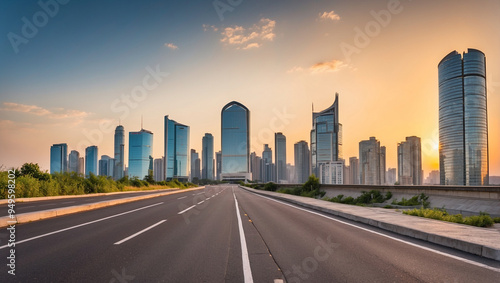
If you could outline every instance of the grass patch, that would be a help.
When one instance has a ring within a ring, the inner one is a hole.
[[[480,227],[491,227],[495,221],[486,213],[480,213],[480,215],[464,217],[460,214],[456,214],[452,215],[448,213],[445,209],[433,208],[435,209],[422,208],[418,209],[408,210],[403,211],[403,214],[433,219],[450,222]]]

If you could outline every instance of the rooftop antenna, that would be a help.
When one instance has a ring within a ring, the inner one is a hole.
[[[141,130],[143,130],[143,115],[141,115]]]
[[[314,106],[312,101],[312,112],[314,112]]]

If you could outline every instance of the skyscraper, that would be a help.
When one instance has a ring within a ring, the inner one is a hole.
[[[190,154],[191,172],[191,180],[195,179],[193,178],[201,179],[200,167],[199,154],[195,149],[191,149]]]
[[[113,177],[114,175],[115,163],[115,159],[114,159],[107,155],[102,155],[100,160],[99,161],[99,175],[102,176],[106,176]]]
[[[272,151],[268,144],[264,144],[264,148],[262,154],[262,160],[261,171],[262,181],[265,182],[269,182],[274,181],[274,165],[272,161]]]
[[[252,178],[250,170],[250,112],[247,107],[236,101],[232,101],[224,106],[221,111],[221,136],[222,168],[221,179],[229,181],[242,181],[251,180]]]
[[[86,148],[85,153],[85,174],[88,178],[92,172],[93,175],[97,175],[98,171],[98,147],[96,146],[90,146]]]
[[[61,144],[55,144],[51,146],[50,153],[50,173],[53,174],[56,172],[63,173],[63,172],[67,172],[68,167],[67,162],[68,155],[67,152],[67,146],[66,142]]]
[[[440,168],[440,185],[487,185],[489,181],[488,123],[487,118],[486,60],[484,52],[474,49],[468,49],[468,53],[463,52],[463,57],[458,52],[454,51],[445,56],[438,65],[439,77],[439,146]]]
[[[251,170],[253,181],[260,181],[262,180],[261,175],[261,169],[262,159],[259,155],[258,157],[255,152],[252,152],[250,156],[251,162]]]
[[[334,103],[328,108],[320,112],[312,112],[312,120],[313,126],[311,132],[311,161],[312,171],[317,177],[319,174],[320,163],[327,163],[342,160],[342,124],[339,123],[339,100],[338,93],[336,93]]]
[[[423,178],[422,165],[421,142],[421,138],[413,136],[411,137],[406,137],[406,141],[399,143],[397,148],[398,158],[398,181],[400,185],[422,185]]]
[[[79,171],[79,161],[80,155],[78,151],[74,150],[72,150],[69,155],[68,162],[68,171],[78,173]]]
[[[135,132],[129,132],[129,151],[128,174],[130,179],[136,177],[142,180],[148,175],[153,173],[153,158],[152,154],[153,150],[153,132],[143,129],[139,130],[141,131]]]
[[[304,183],[307,181],[310,174],[310,153],[307,141],[300,141],[294,144],[294,161],[295,165],[297,182],[300,184]]]
[[[169,119],[168,114],[164,118],[164,145],[165,165],[164,167],[166,180],[178,179],[180,181],[188,181],[190,173],[190,160],[189,153],[190,148],[189,144],[190,140],[190,130],[189,126],[178,123],[176,121]]]
[[[202,179],[206,179],[213,180],[214,178],[214,139],[211,133],[206,133],[204,137],[202,139]]]
[[[287,173],[286,146],[286,137],[280,132],[275,134],[275,181],[278,183],[286,183],[288,177]]]
[[[125,135],[124,128],[122,125],[118,125],[115,130],[114,141],[114,160],[115,160],[114,164],[115,166],[113,174],[113,179],[118,180],[124,177],[124,156],[125,148],[124,150],[125,144]]]
[[[355,184],[360,184],[359,177],[360,179],[359,168],[359,159],[356,157],[350,157],[349,159],[350,175],[350,179],[351,179],[349,183],[354,185]]]
[[[380,185],[385,183],[385,147],[380,148],[380,142],[374,137],[370,137],[370,139],[359,142],[359,150],[360,164],[359,168],[360,174],[360,184],[371,185]]]
[[[78,160],[78,174],[85,175],[85,161],[84,157],[80,157]]]
[[[388,168],[387,172],[386,173],[386,181],[388,185],[394,185],[396,182],[396,168]]]

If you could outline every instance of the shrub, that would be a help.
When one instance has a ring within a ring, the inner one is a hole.
[[[497,217],[493,218],[493,221],[496,223],[500,223],[500,217]]]
[[[424,208],[428,208],[430,206],[430,202],[426,200],[428,200],[429,196],[426,196],[423,192],[422,194],[411,197],[413,198],[407,199],[403,197],[401,201],[399,203],[395,198],[392,203],[393,205],[410,206],[415,206],[420,205],[424,207]]]
[[[277,183],[269,182],[264,185],[264,190],[269,191],[277,191],[278,187]]]
[[[422,217],[450,222],[480,227],[491,227],[494,222],[492,218],[487,214],[485,213],[475,216],[464,217],[460,214],[451,215],[444,209],[440,209],[436,208],[432,209],[425,208],[416,209],[403,211],[404,214]]]

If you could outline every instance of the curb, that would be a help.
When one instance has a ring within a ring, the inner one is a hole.
[[[88,204],[79,205],[32,212],[19,214],[15,215],[15,219],[12,219],[8,216],[0,217],[0,227],[5,227],[12,225],[24,223],[70,214],[102,208],[146,199],[180,193],[204,189],[205,185],[200,187],[154,194],[150,194],[142,196],[138,196],[113,200],[104,201]]]
[[[317,206],[308,204],[292,199],[277,195],[264,193],[247,187],[239,186],[242,188],[250,192],[265,196],[270,197],[311,209],[347,219],[365,224],[398,234],[422,240],[443,246],[455,249],[494,260],[500,261],[500,249],[479,244],[473,243],[427,232],[409,228],[390,223],[372,219],[361,216],[353,215],[343,212]]]

